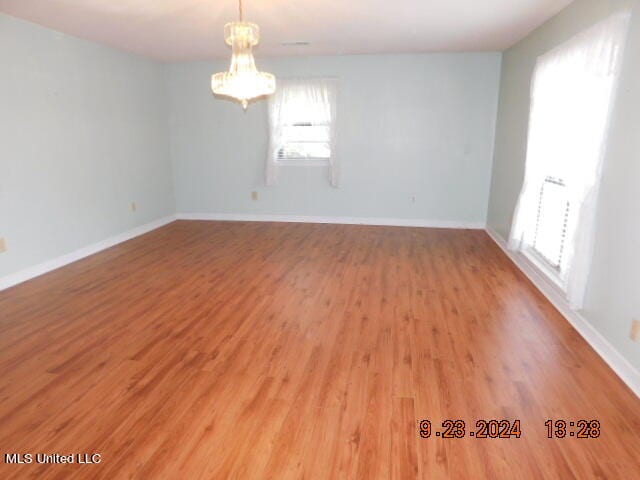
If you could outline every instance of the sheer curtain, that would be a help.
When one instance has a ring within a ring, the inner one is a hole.
[[[538,59],[532,83],[530,117],[525,178],[515,213],[509,243],[510,249],[525,251],[533,246],[542,183],[549,177],[565,179],[570,208],[572,213],[565,227],[565,259],[560,275],[572,308],[582,308],[592,257],[596,203],[606,145],[607,133],[630,13],[621,11]]]
[[[284,126],[305,123],[313,125],[328,126],[329,130],[330,156],[328,160],[329,166],[329,180],[332,187],[337,187],[339,183],[339,171],[336,150],[337,80],[330,78],[290,78],[286,79],[278,79],[278,86],[276,92],[270,97],[268,106],[270,139],[265,171],[265,181],[267,185],[276,185],[278,173],[278,152],[283,145],[283,138]]]

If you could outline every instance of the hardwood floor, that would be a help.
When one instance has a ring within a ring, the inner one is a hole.
[[[441,479],[540,479],[637,478],[640,471],[640,402],[482,231],[298,224],[178,222],[11,289],[0,293],[0,453],[100,453],[101,464],[0,464],[0,478],[283,479]],[[600,438],[547,438],[546,419],[600,420]],[[471,438],[480,419],[521,419],[521,438]],[[466,420],[466,437],[449,439],[436,436],[446,419]],[[432,437],[420,439],[419,420],[432,421]]]

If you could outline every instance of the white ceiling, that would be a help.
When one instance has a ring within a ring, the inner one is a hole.
[[[259,23],[262,33],[262,42],[257,51],[261,55],[307,55],[330,54],[395,53],[446,51],[496,51],[508,48],[574,0],[245,0],[245,20]],[[223,39],[223,24],[237,19],[237,0],[0,0],[0,11],[76,36],[163,61],[182,61],[226,57],[230,53]],[[286,42],[309,42],[309,46],[281,46]]]

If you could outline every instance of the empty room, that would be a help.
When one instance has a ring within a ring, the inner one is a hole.
[[[562,479],[637,479],[640,469],[640,0],[0,0],[0,479],[364,479]]]

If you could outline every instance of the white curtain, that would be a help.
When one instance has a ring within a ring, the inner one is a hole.
[[[582,307],[589,273],[593,249],[596,203],[606,145],[607,132],[629,19],[629,12],[615,14],[538,59],[532,83],[531,104],[525,179],[515,213],[509,243],[511,249],[524,251],[533,245],[540,189],[546,177],[565,178],[571,209],[573,213],[566,227],[565,268],[562,274],[570,304],[575,310]]]
[[[265,184],[270,185],[275,185],[278,177],[278,152],[283,144],[283,134],[284,126],[299,123],[310,123],[314,125],[328,125],[330,134],[329,182],[334,187],[338,187],[339,181],[339,172],[336,148],[337,80],[332,78],[286,78],[278,80],[276,92],[270,97],[268,106],[270,135],[268,152],[265,171]]]

